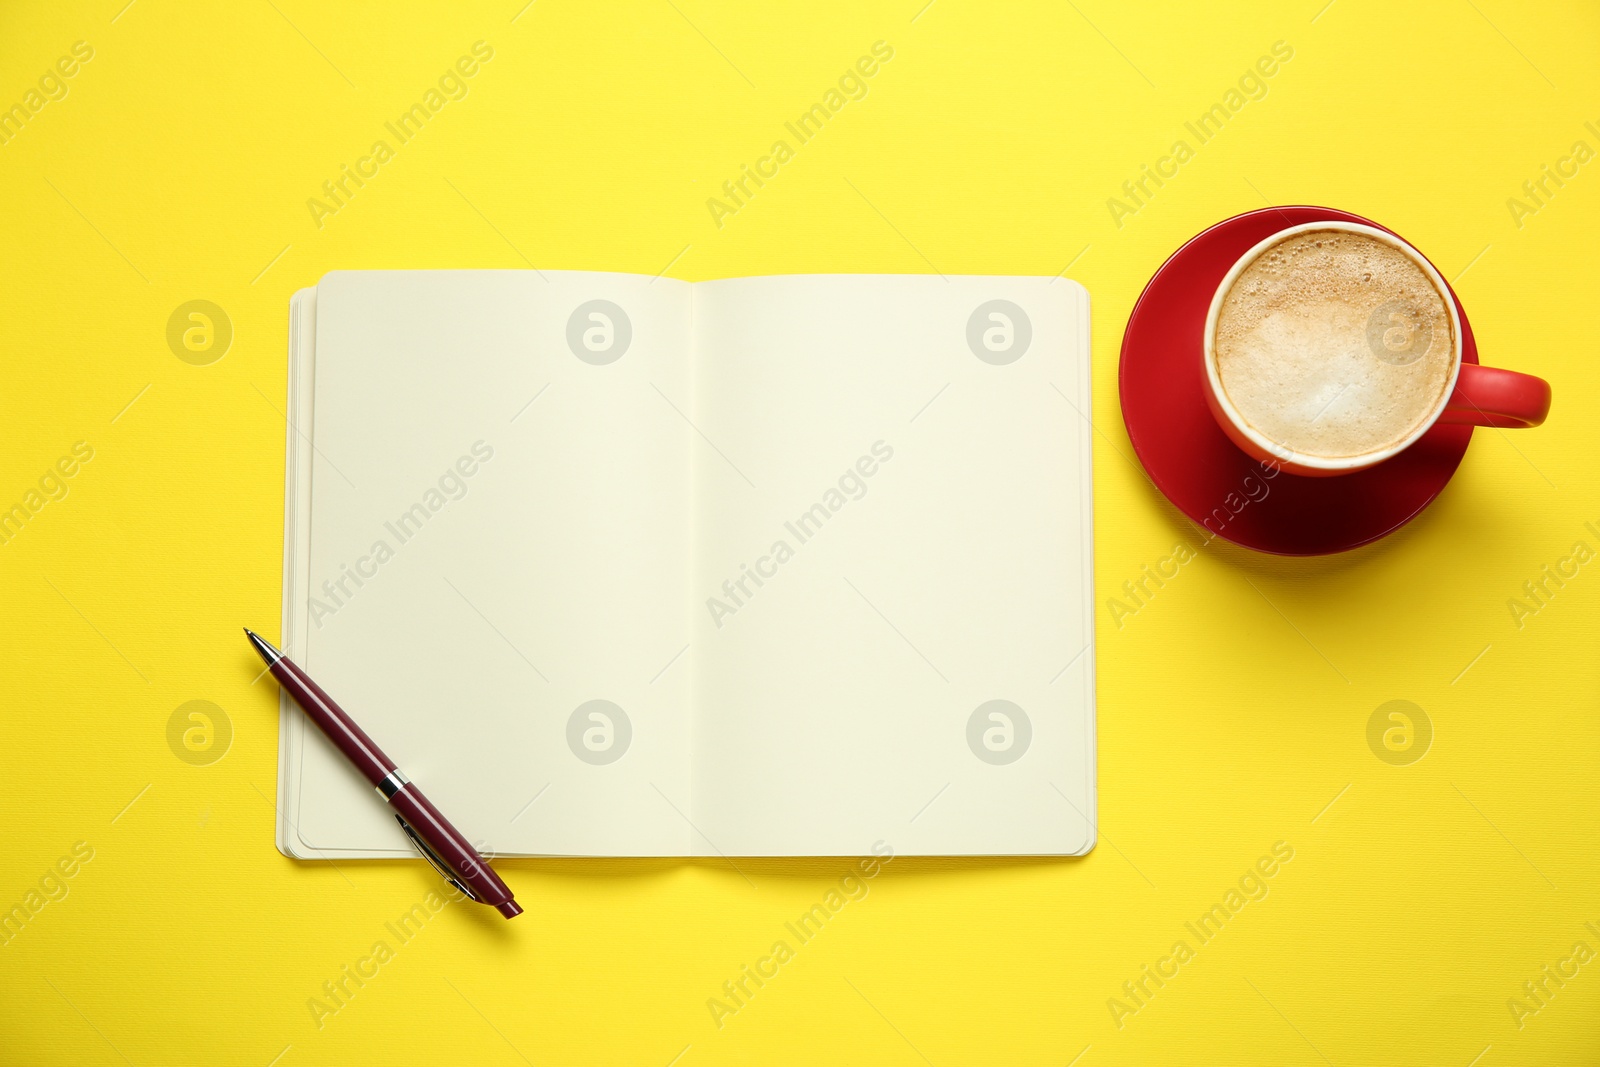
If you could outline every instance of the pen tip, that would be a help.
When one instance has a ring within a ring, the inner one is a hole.
[[[270,667],[282,657],[282,653],[268,642],[247,628],[243,628],[247,638],[266,664]]]

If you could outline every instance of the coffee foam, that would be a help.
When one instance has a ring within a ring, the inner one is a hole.
[[[1385,450],[1402,442],[1439,408],[1455,367],[1455,344],[1445,299],[1419,265],[1400,249],[1368,235],[1335,230],[1312,230],[1295,235],[1264,251],[1241,272],[1222,300],[1214,347],[1222,389],[1244,423],[1284,449],[1326,459],[1356,458]]]

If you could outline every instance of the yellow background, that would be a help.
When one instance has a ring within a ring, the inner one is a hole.
[[[655,0],[599,5],[552,0],[416,5],[98,0],[6,6],[0,14],[0,104],[15,101],[78,39],[95,55],[0,153],[2,503],[9,506],[79,439],[96,455],[0,554],[0,672],[6,684],[0,908],[11,908],[79,840],[95,855],[0,953],[0,1061],[19,1064],[754,1063],[1593,1063],[1600,1052],[1600,963],[1591,962],[1519,1030],[1506,1001],[1600,926],[1595,625],[1600,564],[1591,563],[1518,628],[1506,602],[1600,526],[1594,320],[1600,163],[1590,163],[1520,228],[1506,202],[1600,122],[1599,13],[1592,4],[1460,0],[1227,5],[934,1],[742,4]],[[896,861],[736,1015],[717,1028],[705,1004],[835,883],[846,862],[502,862],[527,916],[508,925],[484,909],[450,905],[319,1029],[306,1003],[438,883],[421,864],[294,864],[273,850],[277,698],[239,633],[243,623],[278,633],[288,295],[334,268],[523,266],[708,277],[781,272],[1070,273],[1093,294],[1102,844],[1083,861]],[[1118,628],[1104,598],[1195,533],[1133,465],[1114,390],[1121,330],[1144,281],[1177,245],[1218,218],[1271,203],[1324,203],[1375,218],[1415,242],[1457,284],[1487,361],[1547,375],[1556,388],[1553,420],[1535,432],[1480,431],[1451,487],[1418,522],[1384,542],[1332,560],[1293,563],[1212,544]],[[719,230],[704,203],[880,39],[896,49],[869,88]],[[320,230],[305,204],[479,39],[495,58]],[[1115,226],[1106,203],[1280,39],[1295,52],[1250,104],[1135,215]],[[1296,850],[1269,887],[1120,1029],[1106,1006],[1279,840]],[[1368,716],[1391,699],[1415,701],[1434,725],[1431,751],[1408,767],[1380,762],[1365,740]],[[193,298],[226,308],[236,336],[220,362],[193,367],[166,346],[168,315]],[[168,717],[196,698],[224,708],[235,736],[223,759],[195,767],[167,746]]]

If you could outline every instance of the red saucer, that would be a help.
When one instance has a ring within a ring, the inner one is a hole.
[[[1133,447],[1154,485],[1186,515],[1210,532],[1248,548],[1277,554],[1301,556],[1342,552],[1382,538],[1414,518],[1440,493],[1458,466],[1471,440],[1472,426],[1437,425],[1403,454],[1362,472],[1316,479],[1279,472],[1269,479],[1260,464],[1234,445],[1215,422],[1204,397],[1203,332],[1214,291],[1235,261],[1259,241],[1284,228],[1311,221],[1332,220],[1379,225],[1359,216],[1328,208],[1297,206],[1262,209],[1227,219],[1202,232],[1174,253],[1151,279],[1132,312],[1122,345],[1119,380],[1121,409]],[[1461,310],[1464,362],[1478,363],[1472,330]]]

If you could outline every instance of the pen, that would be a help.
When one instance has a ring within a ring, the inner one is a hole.
[[[245,627],[245,633],[273,675],[307,715],[371,783],[395,811],[397,821],[415,848],[443,877],[476,902],[493,906],[509,920],[522,912],[511,891],[471,845],[358,726],[307,674],[270,643]]]

